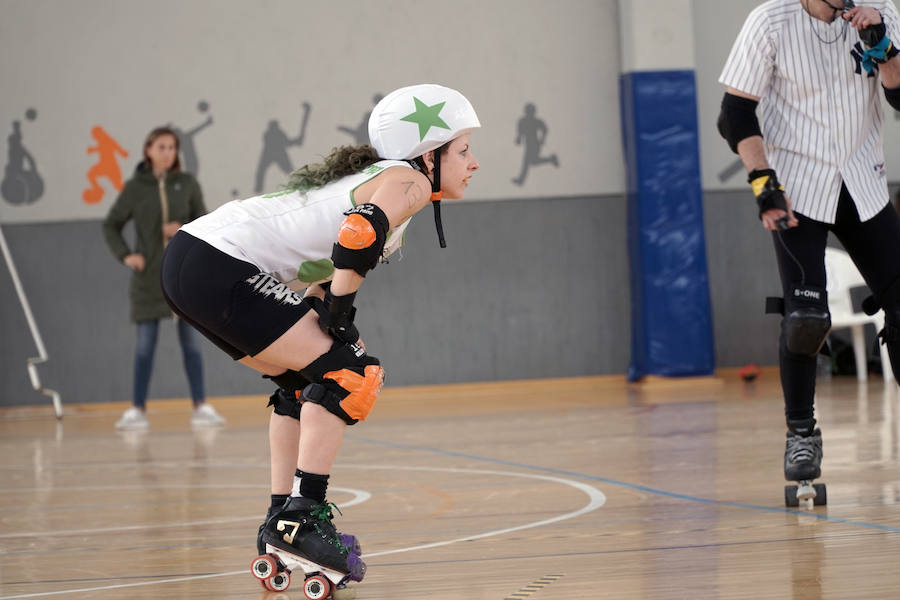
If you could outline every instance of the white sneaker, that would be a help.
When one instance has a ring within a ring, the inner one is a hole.
[[[205,403],[194,409],[191,419],[191,427],[215,427],[225,425],[225,419],[210,405]]]
[[[115,423],[115,428],[120,430],[145,431],[149,429],[149,423],[143,411],[135,407],[128,408],[121,418]]]

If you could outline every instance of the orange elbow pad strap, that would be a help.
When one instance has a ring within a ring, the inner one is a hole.
[[[327,410],[344,420],[349,426],[367,418],[383,385],[385,373],[377,358],[367,355],[358,345],[339,342],[335,342],[331,349],[301,371],[314,382],[303,390],[302,401],[310,402],[321,405]]]
[[[352,269],[362,276],[375,267],[382,254],[389,227],[388,218],[381,208],[371,203],[364,203],[344,213],[346,217],[341,224],[338,233],[338,241],[333,245],[332,261],[335,268]]]

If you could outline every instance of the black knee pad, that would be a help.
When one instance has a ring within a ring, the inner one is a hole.
[[[313,382],[303,390],[301,401],[319,404],[351,425],[365,419],[368,415],[383,385],[384,373],[377,358],[369,356],[359,345],[336,341],[328,352],[322,355],[300,372]]]
[[[818,354],[827,338],[831,328],[831,322],[827,299],[827,292],[822,288],[814,286],[793,285],[784,300],[784,317],[782,321],[782,339],[788,352],[799,355],[814,356]]]
[[[302,404],[301,395],[302,391],[311,382],[298,371],[287,370],[284,374],[276,376],[263,375],[263,378],[270,379],[280,387],[271,396],[267,406],[273,406],[275,414],[291,417],[300,420],[300,409]]]

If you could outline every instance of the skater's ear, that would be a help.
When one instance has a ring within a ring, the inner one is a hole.
[[[429,175],[434,172],[434,150],[430,150],[422,155],[421,158],[426,168],[426,175]]]

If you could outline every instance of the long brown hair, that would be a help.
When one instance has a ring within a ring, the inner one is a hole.
[[[145,168],[152,169],[152,162],[146,151],[160,137],[167,135],[172,136],[175,141],[175,145],[176,155],[175,160],[169,172],[181,172],[180,155],[180,141],[176,133],[170,127],[161,126],[153,129],[146,137],[143,147],[143,164]]]
[[[292,190],[306,191],[310,189],[321,187],[330,182],[345,176],[357,173],[380,160],[375,149],[370,145],[366,144],[358,146],[343,146],[333,148],[330,154],[320,163],[307,164],[291,173],[286,188]]]

